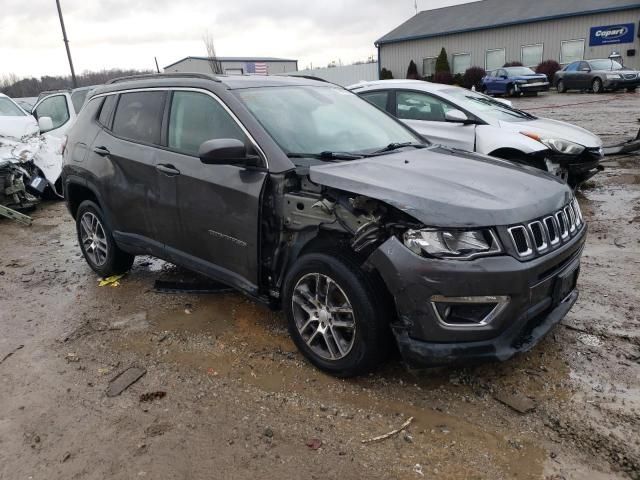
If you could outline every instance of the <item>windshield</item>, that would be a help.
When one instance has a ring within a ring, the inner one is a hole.
[[[339,152],[357,154],[370,153],[384,148],[391,144],[418,143],[426,143],[406,128],[371,104],[356,95],[337,87],[301,86],[267,87],[238,90],[237,95],[266,130],[287,154],[303,153],[320,154],[324,152]]]
[[[444,89],[442,92],[455,99],[455,103],[462,108],[478,114],[480,116],[489,117],[501,121],[516,122],[534,119],[535,117],[527,113],[508,106],[508,105],[481,93],[471,91],[461,88]]]
[[[624,69],[622,65],[616,61],[608,59],[603,59],[601,60],[594,60],[589,62],[592,70],[619,70]]]
[[[24,116],[25,114],[17,105],[7,98],[0,98],[0,116]]]
[[[525,67],[512,67],[506,69],[510,77],[511,76],[520,76],[537,75],[534,71],[529,68]]]

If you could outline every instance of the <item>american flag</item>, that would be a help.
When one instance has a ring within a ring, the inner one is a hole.
[[[246,73],[250,74],[261,75],[268,75],[268,65],[264,62],[246,62]]]

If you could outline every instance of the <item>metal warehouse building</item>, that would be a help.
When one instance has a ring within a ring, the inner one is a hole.
[[[298,70],[298,64],[297,60],[268,57],[217,57],[225,74],[261,74],[265,75],[270,74],[280,74]],[[174,72],[209,73],[212,72],[208,57],[189,56],[163,68],[166,73]]]
[[[404,78],[410,61],[415,61],[423,76],[433,75],[435,68],[435,61],[442,47],[446,49],[453,74],[462,73],[471,66],[478,66],[490,70],[501,67],[508,61],[520,61],[526,66],[535,66],[543,60],[552,59],[563,65],[579,59],[607,58],[614,50],[621,54],[626,66],[640,70],[640,2],[629,0],[484,0],[475,2],[421,12],[378,40],[379,67],[389,69],[396,78]]]

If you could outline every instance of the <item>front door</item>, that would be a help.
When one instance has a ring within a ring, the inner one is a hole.
[[[446,122],[445,113],[449,110],[455,110],[454,106],[436,97],[422,92],[396,90],[396,116],[431,142],[469,151],[474,151],[475,145],[475,124],[465,125],[460,123]]]
[[[32,113],[35,118],[48,117],[52,119],[52,128],[45,132],[41,132],[57,137],[61,137],[66,134],[71,124],[72,117],[75,118],[75,113],[72,109],[72,105],[70,106],[66,95],[63,93],[46,97],[34,106]]]
[[[198,159],[198,149],[203,142],[213,139],[232,138],[244,141],[250,151],[254,147],[239,124],[216,97],[207,92],[185,91],[176,91],[172,93],[167,140],[167,149],[158,155],[157,166],[164,167],[157,172],[164,190],[170,193],[172,181],[176,191],[176,212],[181,224],[181,234],[172,236],[167,243],[167,253],[178,262],[189,267],[218,278],[228,284],[250,290],[258,284],[260,199],[267,172],[231,165],[205,165]]]

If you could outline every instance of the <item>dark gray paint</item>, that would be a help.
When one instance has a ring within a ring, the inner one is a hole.
[[[310,167],[310,179],[316,183],[371,197],[393,205],[429,226],[466,227],[509,225],[540,217],[563,207],[571,198],[571,190],[559,180],[545,173],[494,158],[438,147],[426,149],[400,152],[395,154],[354,161]]]

